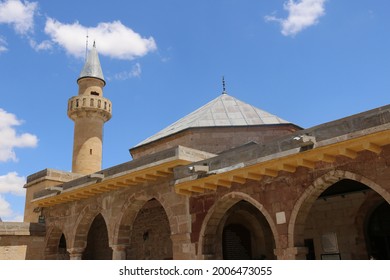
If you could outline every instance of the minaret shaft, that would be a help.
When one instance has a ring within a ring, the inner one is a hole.
[[[95,172],[101,170],[102,156],[102,142],[104,120],[98,117],[94,117],[86,115],[75,120],[74,131],[74,140],[72,164],[72,172],[76,173],[85,174],[90,174]]]

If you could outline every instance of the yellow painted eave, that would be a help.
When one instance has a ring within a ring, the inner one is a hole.
[[[342,156],[352,159],[356,158],[361,151],[369,151],[380,155],[383,146],[390,144],[390,132],[386,130],[374,132],[363,136],[352,135],[353,137],[344,136],[337,139],[333,139],[333,143],[329,140],[314,146],[314,148],[300,153],[299,149],[294,149],[243,163],[237,164],[233,167],[228,167],[218,170],[211,170],[208,175],[198,179],[193,176],[175,181],[175,189],[178,194],[189,195],[200,193],[207,191],[214,191],[219,187],[229,188],[233,183],[243,184],[248,180],[260,180],[265,176],[274,177],[278,176],[280,171],[294,173],[298,167],[302,167],[314,169],[317,163],[322,162],[331,163],[335,161],[337,157]]]
[[[147,168],[128,173],[117,177],[104,179],[100,182],[92,181],[92,182],[66,189],[56,194],[51,194],[31,201],[38,207],[48,207],[59,204],[84,199],[103,193],[109,192],[115,190],[142,185],[145,183],[155,182],[161,178],[165,178],[169,176],[173,173],[173,168],[177,166],[189,164],[192,161],[180,159],[174,159],[174,160]]]

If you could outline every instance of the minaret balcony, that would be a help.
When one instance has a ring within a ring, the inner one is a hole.
[[[103,118],[104,121],[108,121],[112,115],[112,104],[110,100],[103,97],[97,96],[73,96],[68,101],[68,116],[73,120],[81,117],[90,116],[95,116]]]

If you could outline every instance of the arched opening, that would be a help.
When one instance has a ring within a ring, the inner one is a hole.
[[[66,239],[64,234],[62,234],[60,240],[59,239],[58,251],[58,255],[57,259],[62,260],[69,260],[70,258],[69,254],[67,250],[67,246]]]
[[[314,184],[315,188],[312,188],[301,205],[295,221],[294,244],[297,247],[305,246],[309,250],[306,259],[346,259],[350,260],[359,259],[368,259],[370,247],[376,245],[371,245],[364,239],[365,235],[372,242],[377,239],[378,235],[373,234],[373,228],[378,225],[377,221],[381,219],[389,222],[389,216],[383,209],[378,220],[374,212],[370,222],[365,222],[371,214],[373,207],[381,203],[389,204],[379,194],[365,184],[353,179],[354,177],[339,179],[338,177],[322,178],[318,181],[322,184]],[[381,233],[383,242],[388,239],[382,235],[387,231],[382,228]],[[346,172],[344,175],[354,175]]]
[[[386,201],[376,208],[369,218],[367,233],[368,237],[367,244],[370,256],[375,259],[384,260],[390,260],[390,206]]]
[[[231,224],[224,227],[222,241],[223,245],[223,259],[228,260],[247,260],[252,259],[252,251],[251,232],[244,226],[240,224]]]
[[[48,231],[45,250],[45,259],[50,260],[65,260],[69,259],[69,254],[67,251],[67,244],[65,235],[61,229],[55,226],[56,227],[51,227]]]
[[[215,254],[214,258],[219,259],[233,259],[237,260],[250,259],[274,259],[274,255],[273,251],[275,247],[275,243],[271,229],[263,214],[255,207],[248,202],[243,200],[241,200],[228,209],[220,221],[214,240],[214,246]]]
[[[107,227],[104,219],[102,215],[98,214],[93,221],[88,232],[87,240],[87,244],[82,258],[85,260],[112,260],[112,250],[109,246],[108,235]]]
[[[132,228],[130,242],[130,246],[127,253],[127,259],[148,260],[164,260],[173,258],[170,224],[165,210],[158,200],[152,199],[147,202],[144,205],[139,211],[136,217]]]
[[[230,192],[221,198],[211,207],[203,221],[199,237],[199,252],[202,258],[207,260],[224,259],[224,242],[224,234],[233,229],[237,232],[241,231],[242,246],[247,249],[250,243],[250,250],[246,249],[249,256],[240,258],[261,259],[275,259],[274,249],[281,246],[275,236],[278,236],[277,229],[270,215],[262,205],[252,197],[244,193],[238,192]],[[245,231],[250,233],[250,239],[248,233],[242,233]]]

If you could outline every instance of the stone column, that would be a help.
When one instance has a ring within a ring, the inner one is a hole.
[[[194,259],[196,258],[195,251],[195,245],[191,243],[191,240],[190,233],[179,233],[175,234],[172,234],[171,236],[173,251],[173,259],[176,260],[185,260]]]
[[[291,247],[287,248],[282,248],[274,249],[274,253],[277,257],[278,260],[304,260],[306,259],[306,255],[308,252],[308,251],[307,247]]]
[[[69,253],[70,260],[82,260],[82,256],[85,249],[86,248],[71,248],[67,250]]]
[[[115,260],[126,260],[126,254],[127,246],[125,245],[112,245],[111,247],[113,251],[112,255],[112,259]]]

